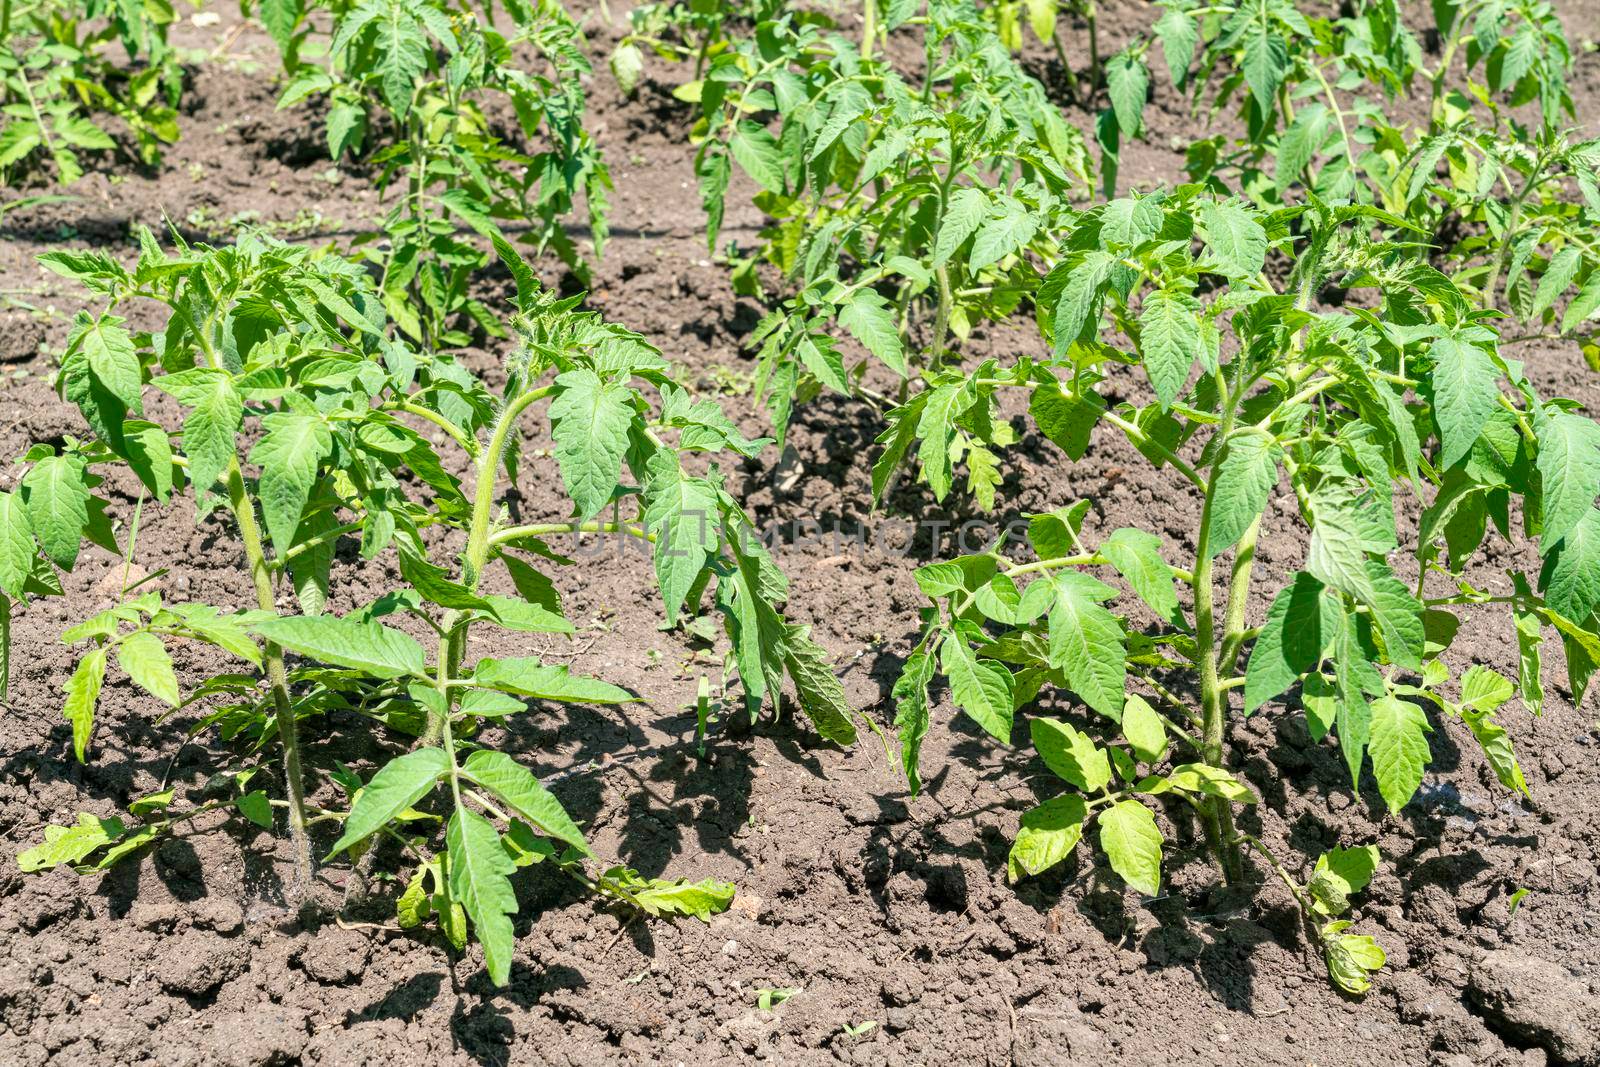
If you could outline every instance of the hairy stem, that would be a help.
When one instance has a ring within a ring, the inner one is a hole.
[[[1201,759],[1210,767],[1224,768],[1223,746],[1227,696],[1219,681],[1219,654],[1213,579],[1213,555],[1210,544],[1216,488],[1215,476],[1207,481],[1196,551],[1194,582],[1197,651],[1199,658],[1203,728]],[[1242,880],[1243,872],[1229,801],[1213,796],[1204,803],[1202,815],[1208,842],[1222,867],[1225,880],[1232,885]],[[1221,454],[1226,455],[1226,439]]]
[[[291,899],[300,899],[309,890],[313,873],[312,856],[309,842],[298,734],[282,651],[274,642],[265,641],[263,651],[263,661],[272,693],[281,747],[289,828],[295,876],[290,888]],[[247,491],[238,461],[234,457],[226,474],[230,507],[238,524],[259,608],[264,611],[276,613],[270,568],[264,552],[253,500]]]
[[[873,52],[874,40],[877,33],[877,0],[863,0],[863,26],[860,50],[860,54],[863,59],[871,58]]]

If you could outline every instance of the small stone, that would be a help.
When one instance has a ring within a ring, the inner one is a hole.
[[[730,938],[722,947],[722,954],[729,957],[737,957],[740,953],[741,947],[738,941]]]

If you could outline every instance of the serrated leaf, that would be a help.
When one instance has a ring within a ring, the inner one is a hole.
[[[1371,716],[1369,748],[1379,789],[1391,813],[1397,813],[1415,793],[1420,784],[1431,754],[1426,735],[1432,731],[1420,706],[1391,695],[1385,695],[1371,702]]]
[[[1498,403],[1497,373],[1487,353],[1477,345],[1461,342],[1449,337],[1441,337],[1434,341],[1429,353],[1434,365],[1430,378],[1432,384],[1435,420],[1439,428],[1441,440],[1440,467],[1450,468],[1468,454]]]
[[[181,699],[172,663],[163,643],[155,634],[145,631],[131,633],[117,645],[117,662],[136,684],[166,704],[176,707]]]
[[[903,347],[891,304],[878,292],[870,288],[863,288],[855,291],[839,309],[838,320],[861,344],[898,374],[905,376],[907,369]]]
[[[90,492],[84,482],[85,468],[82,460],[60,455],[39,459],[23,478],[21,491],[32,529],[50,560],[64,570],[71,570],[76,561],[89,519]]]
[[[625,386],[603,382],[592,370],[582,368],[561,374],[554,382],[560,389],[549,408],[557,462],[579,521],[591,518],[609,502],[620,477],[623,457],[628,447],[628,432],[635,416]]]
[[[1229,278],[1242,280],[1255,278],[1262,270],[1268,245],[1267,232],[1251,213],[1236,201],[1206,201],[1199,203],[1199,214],[1205,232],[1209,263]]]
[[[1138,135],[1143,129],[1143,114],[1149,87],[1149,73],[1143,61],[1129,52],[1122,52],[1105,62],[1103,72],[1108,96],[1120,130],[1129,137]]]
[[[236,456],[237,441],[243,418],[243,400],[229,375],[220,371],[196,369],[156,379],[154,385],[168,392],[191,410],[183,423],[182,448],[189,462],[188,477],[197,490],[202,493],[210,491]]]
[[[1538,452],[1536,464],[1542,485],[1542,514],[1541,551],[1548,552],[1579,524],[1593,509],[1596,497],[1600,495],[1600,425],[1585,416],[1567,412],[1555,412],[1538,425]]]
[[[1194,364],[1200,357],[1202,344],[1198,316],[1199,304],[1189,295],[1157,289],[1146,296],[1140,316],[1140,349],[1145,369],[1164,411],[1182,392]]]
[[[1122,800],[1102,811],[1098,817],[1100,845],[1110,861],[1112,868],[1134,889],[1148,896],[1159,896],[1162,837],[1149,810],[1137,800]]]
[[[96,850],[120,838],[127,830],[118,818],[104,819],[81,811],[74,826],[47,825],[44,829],[44,838],[41,843],[18,854],[17,861],[20,869],[26,873],[48,870],[63,864],[78,865]]]
[[[824,649],[808,638],[809,628],[801,626],[790,626],[786,628],[785,651],[785,665],[794,683],[801,708],[822,737],[841,745],[853,745],[857,738],[857,732],[845,692]]]
[[[1284,693],[1301,677],[1318,665],[1341,625],[1338,600],[1324,595],[1324,585],[1309,573],[1297,572],[1290,584],[1284,587],[1275,597],[1248,661],[1244,691],[1244,708],[1247,715]]]
[[[1545,547],[1546,555],[1540,578],[1548,606],[1568,619],[1588,619],[1600,605],[1600,509],[1591,507],[1557,543]]]
[[[733,158],[751,179],[767,191],[782,194],[786,188],[786,171],[782,152],[777,141],[769,131],[754,122],[740,121],[729,139],[729,149]]]
[[[1100,544],[1099,552],[1122,576],[1138,596],[1164,621],[1182,628],[1187,627],[1178,601],[1172,570],[1161,554],[1161,539],[1154,534],[1133,528],[1118,528]]]
[[[283,648],[329,664],[363,671],[375,678],[389,679],[422,674],[426,665],[423,647],[407,634],[374,622],[364,622],[328,615],[272,618],[255,621],[250,628],[265,638]]]
[[[541,833],[570,845],[589,857],[593,854],[583,834],[556,798],[540,784],[534,775],[507,754],[487,749],[481,749],[472,753],[461,767],[461,775],[487,789],[506,804],[516,816],[526,821]]]
[[[342,834],[329,853],[330,857],[367,838],[393,821],[431,791],[439,780],[449,772],[449,757],[442,748],[423,747],[395,758],[381,768],[359,792],[344,823]]]
[[[0,492],[0,594],[12,600],[22,600],[24,589],[33,570],[36,553],[31,521],[21,496],[15,492]]]
[[[495,985],[504,985],[508,980],[515,944],[514,930],[510,917],[517,909],[515,893],[508,876],[516,872],[515,863],[501,844],[500,835],[485,817],[469,809],[458,808],[451,817],[446,831],[450,895],[465,910],[484,952],[486,969]]]
[[[1013,692],[1014,684],[1011,674],[1001,665],[989,660],[979,660],[959,634],[951,633],[943,641],[940,651],[940,667],[950,681],[952,701],[1001,744],[1009,744],[1014,712]]]
[[[1115,720],[1120,715],[1124,698],[1126,675],[1126,653],[1123,629],[1115,616],[1099,603],[1115,594],[1115,590],[1086,575],[1074,571],[1052,576],[1055,598],[1049,610],[1049,664],[1064,671],[1069,686],[1089,707]]]
[[[989,198],[982,190],[968,186],[955,190],[948,199],[935,241],[932,263],[937,266],[947,261],[965,241],[975,233],[989,211]]]
[[[643,519],[648,529],[655,535],[654,567],[668,625],[675,625],[688,593],[711,560],[720,542],[720,522],[717,488],[704,478],[691,477],[682,471],[678,455],[664,450],[649,460],[650,478],[644,490],[645,508]]]
[[[79,763],[84,762],[87,745],[92,733],[97,702],[103,683],[107,659],[105,647],[96,647],[83,656],[64,687],[63,715],[72,725],[74,755]]]
[[[267,434],[250,450],[249,461],[260,468],[258,495],[264,519],[277,557],[283,558],[293,545],[305,506],[315,485],[320,464],[332,452],[332,434],[320,416],[293,412],[274,412],[261,419]]]
[[[1274,437],[1263,431],[1251,428],[1233,433],[1227,440],[1214,479],[1207,553],[1213,557],[1233,546],[1262,514],[1278,479],[1277,463],[1281,450]]]
[[[919,651],[909,657],[894,685],[892,693],[896,706],[895,729],[899,742],[902,768],[906,776],[911,794],[915,796],[921,791],[920,764],[920,746],[929,726],[930,713],[927,689],[934,676],[934,662],[930,653]]]
[[[473,667],[472,682],[482,687],[539,699],[573,703],[596,704],[618,704],[638,700],[635,696],[612,684],[590,677],[571,674],[565,665],[547,665],[532,657],[515,657],[502,659],[484,658]]]

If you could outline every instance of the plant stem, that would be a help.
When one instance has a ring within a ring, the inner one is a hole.
[[[290,887],[291,898],[298,900],[309,890],[313,871],[307,823],[297,724],[290,697],[282,650],[273,642],[265,640],[263,650],[264,664],[272,692],[281,746],[291,845],[294,865],[294,879]],[[239,528],[259,608],[276,614],[271,573],[263,548],[253,500],[248,494],[236,456],[230,462],[227,478],[229,502]]]
[[[1207,481],[1196,551],[1194,586],[1197,649],[1199,656],[1203,726],[1202,759],[1208,766],[1224,768],[1223,747],[1227,695],[1219,683],[1219,662],[1210,540],[1217,480],[1213,477]],[[1202,811],[1207,838],[1222,868],[1225,881],[1232,885],[1242,880],[1243,872],[1229,802],[1220,796],[1207,799]],[[1219,467],[1228,447],[1225,439],[1217,463]]]
[[[868,59],[872,57],[874,41],[877,31],[877,6],[878,0],[863,0],[863,26],[860,50],[860,54],[863,59]]]

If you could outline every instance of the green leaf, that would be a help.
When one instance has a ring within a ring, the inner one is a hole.
[[[901,760],[912,797],[920,793],[922,783],[919,772],[921,743],[929,727],[930,713],[927,689],[934,676],[934,660],[928,652],[918,651],[908,658],[892,692],[896,707],[895,727],[900,746]]]
[[[563,373],[554,380],[559,390],[549,408],[556,458],[579,521],[591,518],[609,502],[620,477],[622,461],[628,446],[628,433],[635,415],[625,386],[604,382],[591,370],[583,368]]]
[[[274,821],[270,801],[265,791],[258,790],[239,796],[234,803],[238,811],[252,823],[264,829],[272,829]]]
[[[1038,222],[1033,213],[1019,203],[1004,197],[1002,215],[984,221],[973,240],[966,264],[967,270],[975,272],[1023,249],[1037,232]]]
[[[436,747],[423,747],[395,758],[380,769],[356,796],[340,837],[329,852],[329,858],[364,840],[390,823],[428,794],[449,771],[449,758],[444,750]]]
[[[64,687],[63,715],[72,725],[74,753],[79,763],[84,762],[86,749],[93,727],[97,700],[103,684],[107,655],[105,647],[96,647],[83,656]]]
[[[1245,41],[1240,68],[1261,112],[1271,112],[1276,104],[1274,98],[1289,68],[1289,52],[1287,42],[1280,36],[1261,27]]]
[[[1207,201],[1199,203],[1200,218],[1205,230],[1210,265],[1231,279],[1253,279],[1260,273],[1264,265],[1268,242],[1266,231],[1247,209],[1233,201]]]
[[[1073,341],[1098,329],[1104,287],[1118,259],[1111,254],[1101,250],[1090,250],[1068,260],[1069,272],[1062,287],[1054,311],[1051,326],[1056,354],[1064,356]]]
[[[249,461],[260,468],[258,494],[264,518],[276,555],[282,559],[293,546],[303,511],[317,479],[318,466],[332,451],[333,437],[320,415],[274,411],[261,419],[267,434],[250,450]]]
[[[12,600],[22,601],[24,588],[33,570],[36,554],[31,522],[21,496],[14,492],[0,492],[0,594]]]
[[[1059,777],[1087,793],[1097,793],[1110,782],[1111,771],[1106,752],[1085,733],[1062,721],[1045,717],[1035,717],[1029,723],[1032,743],[1047,767]]]
[[[1498,407],[1497,373],[1487,353],[1475,344],[1461,342],[1449,337],[1441,337],[1434,341],[1429,353],[1434,365],[1431,375],[1435,420],[1439,428],[1441,440],[1440,467],[1451,468],[1469,453],[1491,414]]]
[[[1278,481],[1278,461],[1281,451],[1275,439],[1264,431],[1248,427],[1227,437],[1214,479],[1207,554],[1214,557],[1236,544],[1246,531],[1263,513],[1272,491]]]
[[[1195,19],[1176,7],[1168,7],[1154,25],[1153,29],[1161,44],[1173,85],[1181,86],[1186,79],[1188,69],[1193,60],[1199,37],[1199,30]]]
[[[886,298],[870,287],[864,287],[855,291],[839,309],[838,320],[864,347],[898,374],[904,376],[907,372],[905,357],[893,307]]]
[[[170,706],[176,707],[181,701],[178,685],[171,660],[160,638],[147,631],[138,631],[123,639],[117,647],[117,662],[136,684]]]
[[[121,403],[125,409],[141,413],[141,368],[132,337],[123,325],[124,319],[104,315],[97,318],[80,317],[69,343],[82,353],[91,374],[102,389]]]
[[[1527,318],[1531,320],[1538,319],[1568,288],[1582,263],[1582,252],[1577,246],[1568,245],[1553,255],[1540,279],[1532,302],[1527,313]]]
[[[1182,628],[1187,628],[1178,600],[1172,570],[1161,555],[1161,540],[1157,535],[1133,528],[1118,528],[1100,544],[1099,552],[1122,576],[1138,596],[1164,621]]]
[[[487,789],[506,804],[516,816],[526,821],[541,833],[574,847],[587,856],[594,855],[581,831],[556,798],[540,784],[534,775],[507,754],[487,749],[480,749],[470,755],[461,768],[461,775]]]
[[[1353,995],[1365,994],[1371,987],[1370,975],[1380,969],[1386,963],[1386,954],[1374,939],[1367,935],[1351,935],[1337,932],[1349,926],[1348,922],[1340,921],[1328,925],[1323,932],[1322,940],[1326,962],[1331,980],[1342,990]]]
[[[515,944],[514,928],[509,916],[517,911],[515,892],[508,876],[516,872],[516,865],[503,846],[494,826],[483,816],[469,809],[458,808],[449,821],[446,836],[451,897],[463,907],[484,950],[486,968],[492,981],[502,987],[508,980]]]
[[[1156,290],[1145,297],[1140,317],[1140,347],[1145,369],[1164,412],[1182,392],[1194,363],[1200,358],[1202,346],[1197,301],[1183,293]]]
[[[531,656],[500,659],[484,658],[475,665],[472,676],[473,685],[534,698],[561,702],[591,704],[618,704],[638,700],[635,696],[620,688],[595,678],[570,674],[566,665],[546,665]]]
[[[954,703],[1002,744],[1009,744],[1014,712],[1014,682],[1010,672],[1001,665],[989,660],[979,660],[959,633],[950,633],[943,641],[940,652],[941,668],[949,679]]]
[[[1107,90],[1118,125],[1123,133],[1130,137],[1138,135],[1143,129],[1143,114],[1149,87],[1149,73],[1142,60],[1129,52],[1121,52],[1105,63],[1103,71]]]
[[[950,258],[965,241],[975,233],[989,211],[989,199],[985,192],[977,188],[967,186],[955,190],[950,196],[936,236],[932,262],[935,267],[942,264]]]
[[[425,656],[422,646],[407,634],[374,622],[361,622],[329,615],[271,618],[253,622],[251,629],[281,647],[326,663],[362,671],[374,678],[387,679],[424,674]]]
[[[1140,761],[1152,764],[1159,762],[1165,754],[1168,744],[1166,728],[1162,719],[1143,697],[1129,693],[1123,708],[1121,723],[1123,733]]]
[[[770,192],[781,194],[786,191],[786,170],[782,152],[777,141],[769,131],[754,122],[739,121],[729,141],[730,154],[739,165],[759,186]]]
[[[85,467],[82,461],[74,457],[57,455],[39,459],[23,478],[21,491],[30,523],[46,554],[58,567],[69,571],[74,566],[89,519],[90,492],[84,482]]]
[[[956,420],[972,403],[972,395],[963,382],[936,387],[929,394],[917,425],[917,436],[921,439],[918,455],[922,462],[923,476],[937,500],[943,500],[952,486],[952,465],[950,452],[955,438]]]
[[[1149,810],[1137,800],[1123,800],[1102,811],[1099,817],[1099,841],[1113,868],[1132,888],[1149,896],[1159,896],[1162,837]]]
[[[1091,577],[1077,572],[1061,572],[1050,577],[1055,590],[1055,599],[1049,611],[1049,666],[1063,670],[1069,686],[1088,706],[1112,719],[1120,715],[1124,699],[1126,672],[1126,655],[1123,628],[1114,615],[1099,603],[1116,595],[1115,590]]]
[[[1104,401],[1092,390],[1080,394],[1069,392],[1058,383],[1046,383],[1033,390],[1029,411],[1040,431],[1074,461],[1081,459],[1087,450],[1093,428],[1106,409]]]
[[[1087,813],[1084,801],[1073,793],[1051,799],[1023,815],[1018,833],[1008,856],[1008,879],[1014,882],[1024,875],[1037,875],[1065,859],[1074,849],[1081,838]]]
[[[1540,581],[1548,606],[1569,619],[1588,619],[1600,605],[1600,509],[1591,507],[1575,525],[1554,545],[1545,544],[1546,555]]]
[[[1418,705],[1387,694],[1371,702],[1371,719],[1369,748],[1379,789],[1391,813],[1397,813],[1413,796],[1420,784],[1431,754],[1426,736],[1431,730],[1424,713]]]
[[[1542,515],[1541,550],[1547,552],[1571,532],[1592,510],[1600,489],[1600,425],[1585,416],[1567,412],[1555,412],[1537,426],[1538,450],[1536,464],[1542,485]]]
[[[229,375],[219,370],[194,369],[156,379],[154,384],[192,409],[184,421],[182,440],[184,453],[189,461],[188,476],[197,491],[204,493],[212,489],[236,457],[237,441],[243,418],[243,400]]]
[[[47,825],[44,829],[44,841],[20,853],[17,858],[20,869],[26,873],[48,870],[63,864],[76,865],[82,863],[90,854],[120,838],[127,830],[118,818],[102,819],[87,812],[80,812],[75,826]]]
[[[852,712],[845,693],[825,650],[808,638],[809,628],[802,626],[787,626],[785,643],[785,664],[794,683],[801,708],[824,738],[840,745],[853,745],[857,738],[857,730],[852,720]]]
[[[644,489],[645,509],[643,519],[648,529],[655,535],[654,566],[668,625],[676,625],[686,597],[716,552],[720,538],[717,488],[705,478],[692,477],[683,472],[678,455],[663,449],[650,459],[648,466],[650,477]]]
[[[722,882],[708,878],[696,883],[655,878],[644,880],[638,878],[636,872],[629,871],[626,887],[632,902],[653,918],[665,915],[687,915],[708,923],[712,915],[726,911],[736,895],[736,888],[732,883]],[[615,878],[621,868],[614,868],[605,873],[608,878]]]
[[[1295,681],[1318,665],[1340,627],[1340,604],[1335,597],[1325,596],[1323,584],[1306,572],[1297,572],[1290,584],[1284,587],[1275,597],[1248,661],[1244,691],[1244,708],[1247,715],[1287,691]]]

